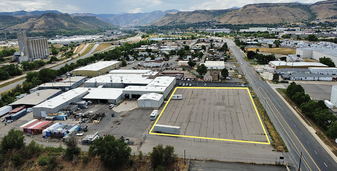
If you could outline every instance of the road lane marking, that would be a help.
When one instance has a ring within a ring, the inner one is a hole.
[[[317,154],[318,154],[315,150],[313,151]]]
[[[308,141],[306,142],[309,144],[310,144]]]
[[[285,120],[276,107],[271,100],[267,95],[265,91],[260,87],[259,86],[259,90],[261,89],[262,91],[260,91],[262,93],[263,90],[264,95],[265,94],[264,98],[267,97],[272,105],[273,105],[275,109],[278,113],[281,118],[282,118],[284,122],[288,127],[289,129],[293,134],[299,143],[302,147],[313,162],[316,167],[317,167],[319,171],[320,169],[316,163],[306,149],[296,135],[290,127],[288,123]],[[311,170],[310,166],[308,164],[304,158],[304,160],[305,162],[310,170]],[[285,129],[284,129],[286,133],[287,133],[289,138],[292,140],[291,138]],[[276,116],[277,120],[279,120],[277,116],[275,114],[275,118]],[[282,126],[283,128],[283,126],[280,121],[279,122]],[[294,143],[295,147],[297,146]],[[298,150],[297,147],[296,149]]]
[[[303,135],[301,131],[300,133],[302,135]]]
[[[328,167],[326,163],[324,162],[323,162],[326,167]]]
[[[174,137],[193,138],[213,140],[227,141],[234,142],[251,143],[255,144],[259,144],[270,145],[271,142],[270,141],[267,133],[265,129],[260,116],[253,100],[248,88],[246,87],[176,87],[172,93],[170,97],[160,114],[155,122],[149,132],[149,134],[156,135],[169,136]],[[249,96],[259,120],[262,127],[265,135],[268,142],[249,141],[245,140],[224,139],[219,138],[203,137],[196,136],[180,135],[171,134],[159,133],[152,132],[154,128],[154,127],[157,123],[165,110],[170,101],[172,97],[175,93],[177,89],[230,89],[228,90],[236,89],[247,90]]]

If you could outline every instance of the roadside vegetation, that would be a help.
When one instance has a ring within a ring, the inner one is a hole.
[[[292,54],[296,54],[296,50],[295,49],[283,48],[273,48],[257,47],[259,48],[253,47],[247,47],[246,50],[249,51],[255,51],[255,52],[257,51],[267,53],[276,54],[287,55]]]
[[[59,147],[45,147],[37,143],[33,139],[27,146],[25,143],[25,138],[22,131],[11,129],[2,139],[0,146],[0,170],[60,170],[64,169],[67,170],[130,170],[134,169],[145,170],[186,170],[186,165],[182,159],[178,159],[176,154],[174,154],[174,147],[170,146],[163,147],[161,144],[154,146],[152,152],[144,155],[140,150],[138,155],[131,155],[131,149],[125,142],[123,138],[116,139],[114,136],[110,135],[95,140],[93,145],[90,146],[89,152],[84,152],[78,147],[77,140],[73,137],[72,137],[66,141],[66,148],[62,148],[61,143]]]

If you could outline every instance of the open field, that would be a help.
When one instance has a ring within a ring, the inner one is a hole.
[[[180,135],[163,134],[153,133],[151,129],[150,134],[180,137],[227,141],[262,144],[271,144],[264,128],[261,124],[261,120],[247,88],[234,88],[230,87],[226,88],[185,87],[177,87],[173,94],[183,94],[183,100],[169,100],[160,115],[155,124],[162,124],[166,125],[181,126]]]
[[[276,54],[287,55],[292,54],[296,54],[296,50],[295,49],[281,48],[272,48],[256,47],[249,47],[251,48],[246,48],[248,52],[249,51],[256,51],[256,49],[259,49],[259,52],[271,53]]]
[[[94,52],[96,52],[104,49],[112,46],[110,43],[103,43],[101,44],[96,48]]]

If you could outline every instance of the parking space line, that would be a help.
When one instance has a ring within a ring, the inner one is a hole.
[[[169,99],[165,105],[159,116],[153,125],[149,132],[149,134],[156,135],[168,136],[173,137],[192,138],[202,139],[209,140],[227,141],[232,142],[250,143],[257,144],[270,145],[270,141],[263,124],[260,116],[253,100],[248,88],[246,87],[176,87],[172,93]],[[225,139],[221,138],[217,138],[205,137],[198,136],[180,135],[172,134],[158,133],[152,132],[155,126],[161,117],[167,106],[169,104],[172,97],[175,93],[177,89],[227,89],[231,90],[235,89],[242,90],[247,90],[248,93],[252,104],[258,117],[260,123],[262,127],[267,140],[267,142],[252,141],[244,140]]]

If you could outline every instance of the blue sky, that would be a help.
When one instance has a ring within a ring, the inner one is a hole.
[[[149,12],[157,10],[164,10],[175,9],[183,11],[191,11],[199,9],[226,9],[231,8],[234,6],[241,7],[247,4],[260,3],[269,3],[271,0],[230,0],[188,0],[0,0],[0,12],[9,12],[23,10],[29,11],[40,10],[57,10],[64,13],[84,13],[107,14],[132,13],[145,12]],[[314,3],[320,0],[274,0],[274,3],[298,2],[305,3]]]

